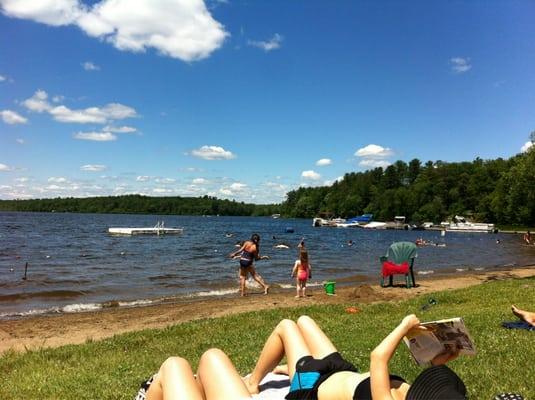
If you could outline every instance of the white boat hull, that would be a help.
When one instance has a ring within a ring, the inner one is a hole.
[[[149,228],[108,228],[108,233],[112,234],[121,235],[127,235],[150,234],[154,234],[158,235],[169,234],[181,234],[184,230],[180,228],[159,228],[151,227]]]

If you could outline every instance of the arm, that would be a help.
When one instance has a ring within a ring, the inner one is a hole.
[[[309,266],[308,275],[308,279],[311,279],[312,277],[312,267],[310,263],[307,265]]]
[[[234,252],[229,254],[229,257],[232,258],[239,254],[244,250],[245,246],[245,245],[246,244],[242,245],[239,249]]]
[[[299,260],[296,260],[294,264],[294,265],[291,275],[292,278],[295,277],[296,273],[297,273],[299,264]]]
[[[400,324],[372,351],[370,358],[370,370],[371,390],[373,399],[384,400],[393,400],[391,392],[388,364],[402,338],[412,329],[418,326],[421,321],[413,314],[404,318]]]

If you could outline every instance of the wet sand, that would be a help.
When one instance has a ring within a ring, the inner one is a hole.
[[[0,354],[10,349],[18,351],[83,343],[89,340],[100,340],[117,334],[149,328],[163,328],[170,325],[192,320],[217,317],[250,311],[318,304],[343,304],[354,305],[385,301],[397,301],[432,292],[462,288],[498,279],[508,279],[535,276],[535,265],[530,267],[489,271],[478,273],[465,273],[456,275],[417,277],[418,286],[410,290],[400,286],[383,288],[378,285],[361,285],[336,288],[336,295],[329,296],[320,288],[309,290],[306,298],[296,299],[294,290],[277,291],[273,290],[267,296],[259,292],[251,292],[246,298],[235,297],[213,298],[209,299],[132,308],[111,308],[92,312],[30,317],[14,320],[0,321]]]

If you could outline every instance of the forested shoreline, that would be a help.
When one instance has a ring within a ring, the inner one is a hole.
[[[348,173],[339,181],[330,186],[314,187],[303,187],[289,192],[285,201],[281,204],[260,205],[219,199],[210,196],[196,197],[152,197],[137,195],[94,197],[16,200],[0,200],[0,211],[110,213],[197,215],[264,216],[281,213],[283,217],[310,218],[319,215],[338,217],[349,217],[372,212],[375,220],[390,221],[397,215],[404,215],[408,221],[417,223],[427,221],[438,223],[455,215],[461,215],[474,220],[509,225],[535,226],[535,152],[533,148],[526,152],[507,159],[483,160],[478,158],[471,162],[458,162],[428,161],[424,164],[418,158],[406,163],[400,160],[385,168],[377,168],[363,172]]]

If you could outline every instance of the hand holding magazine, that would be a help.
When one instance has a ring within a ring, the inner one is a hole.
[[[476,351],[475,347],[462,318],[454,318],[422,323],[419,327],[408,332],[404,340],[417,364],[421,366],[430,366],[435,358],[442,355],[449,356],[463,355],[475,355]],[[419,328],[424,327],[426,329]]]

